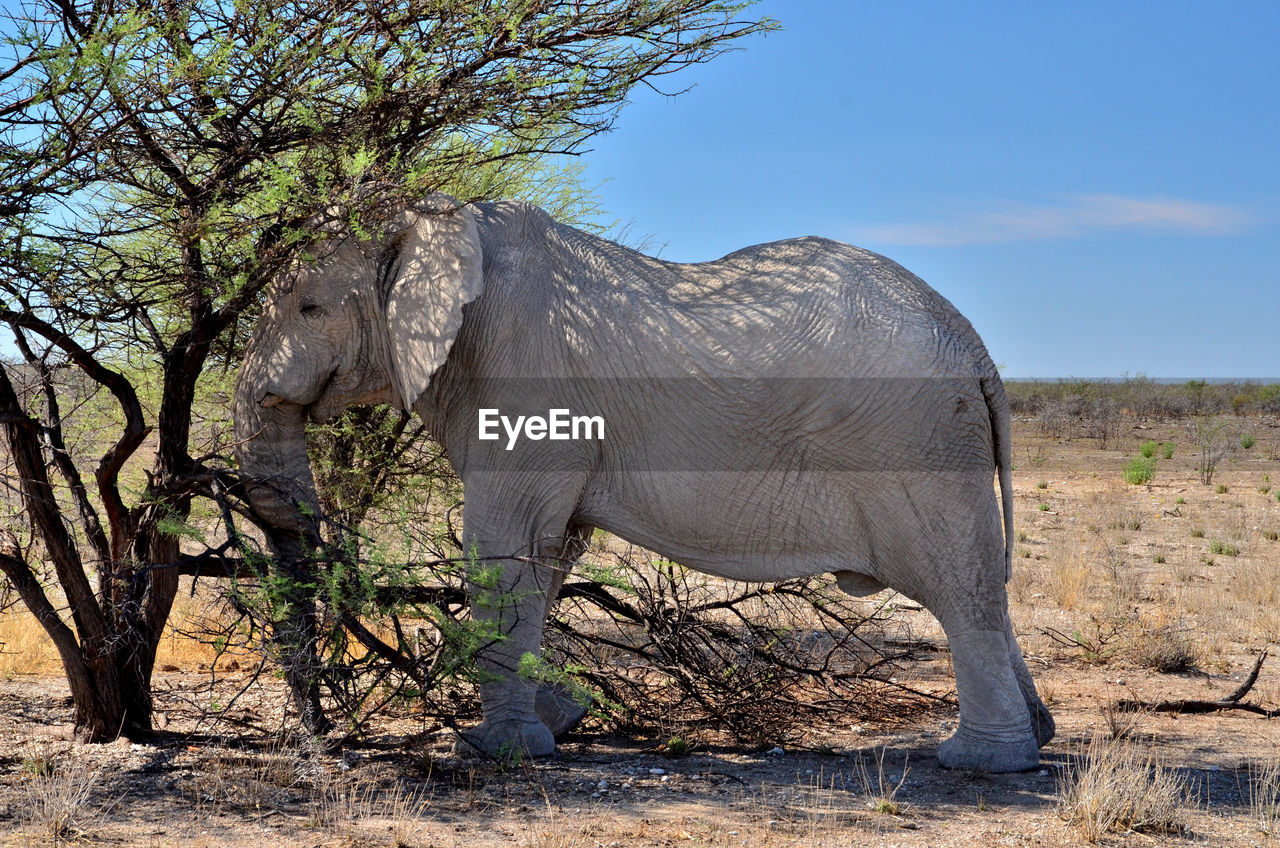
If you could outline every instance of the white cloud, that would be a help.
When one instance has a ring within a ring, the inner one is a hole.
[[[1236,232],[1253,222],[1251,216],[1237,208],[1169,198],[1139,198],[1100,194],[1073,197],[1058,205],[1015,205],[1000,211],[982,213],[931,223],[874,226],[862,229],[858,235],[865,241],[903,245],[948,246],[1080,237],[1092,233],[1126,229],[1198,235],[1223,235]]]

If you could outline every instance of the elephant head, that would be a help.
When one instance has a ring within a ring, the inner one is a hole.
[[[480,295],[483,285],[480,237],[472,213],[450,198],[438,195],[395,213],[375,237],[362,238],[346,226],[323,226],[320,239],[273,283],[263,315],[250,342],[236,388],[234,410],[238,457],[252,506],[267,523],[282,530],[313,532],[318,505],[306,449],[305,424],[338,415],[348,404],[397,401],[409,410],[443,363],[462,323],[462,307]]]

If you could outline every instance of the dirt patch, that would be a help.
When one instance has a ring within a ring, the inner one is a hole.
[[[1059,725],[1039,770],[1015,776],[949,772],[937,767],[933,752],[958,719],[953,709],[939,706],[905,724],[813,727],[795,747],[754,750],[717,744],[715,735],[681,727],[694,744],[686,755],[668,758],[659,751],[667,737],[623,738],[586,728],[547,760],[506,767],[452,757],[450,737],[408,717],[388,719],[339,751],[325,751],[278,731],[285,712],[280,684],[266,677],[238,698],[216,726],[206,716],[209,707],[226,705],[249,672],[227,672],[216,690],[195,670],[161,673],[155,688],[162,729],[147,741],[85,747],[71,740],[68,694],[59,677],[10,675],[0,686],[0,844],[212,845],[601,846],[1073,845],[1086,837],[1059,815],[1059,782],[1095,734],[1124,736],[1184,781],[1187,791],[1176,832],[1107,834],[1106,842],[1144,844],[1277,845],[1280,839],[1263,831],[1254,786],[1259,769],[1280,759],[1280,722],[1241,712],[1200,715],[1118,713],[1116,700],[1219,699],[1240,685],[1259,650],[1280,640],[1280,508],[1270,482],[1280,485],[1280,461],[1262,448],[1238,451],[1223,463],[1211,487],[1200,484],[1185,430],[1174,425],[1136,428],[1121,435],[1119,450],[1043,437],[1033,422],[1021,422],[1015,433],[1017,528],[1012,608],[1022,647]],[[1149,485],[1126,485],[1121,470],[1146,439],[1175,446]],[[949,655],[939,650],[906,671],[910,684],[941,695],[950,689]],[[1247,699],[1271,707],[1280,706],[1280,656],[1271,656]],[[913,638],[944,641],[930,615],[904,603],[898,613]],[[1168,640],[1188,655],[1174,674],[1155,670]],[[1280,426],[1254,421],[1260,446],[1280,443]]]

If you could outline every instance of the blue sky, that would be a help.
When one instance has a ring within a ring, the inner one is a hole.
[[[609,216],[631,224],[631,238],[650,236],[668,260],[710,260],[747,244],[806,234],[829,236],[885,253],[926,279],[971,319],[1007,376],[1280,377],[1280,116],[1280,3],[859,3],[830,0],[765,0],[756,9],[780,21],[785,30],[746,42],[745,49],[668,79],[671,87],[697,86],[675,99],[637,89],[612,133],[594,141],[586,160]]]

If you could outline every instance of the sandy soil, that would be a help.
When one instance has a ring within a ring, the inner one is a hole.
[[[658,752],[664,738],[621,738],[585,728],[550,759],[506,768],[451,757],[448,734],[422,735],[412,721],[392,722],[338,753],[312,750],[305,741],[262,742],[284,711],[278,684],[269,681],[243,695],[217,727],[202,718],[211,698],[206,678],[193,669],[159,674],[156,696],[164,729],[147,744],[80,745],[71,740],[66,689],[57,676],[16,675],[0,682],[0,845],[43,845],[65,840],[92,845],[197,846],[265,844],[280,846],[867,846],[1070,845],[1084,843],[1086,834],[1059,815],[1060,783],[1095,733],[1109,738],[1115,726],[1189,785],[1178,832],[1110,834],[1105,843],[1280,846],[1280,837],[1260,828],[1250,780],[1257,767],[1280,760],[1280,721],[1244,712],[1119,715],[1114,700],[1221,699],[1245,678],[1259,649],[1280,644],[1280,540],[1280,506],[1270,480],[1280,487],[1280,423],[1249,420],[1258,444],[1225,460],[1212,488],[1199,483],[1185,428],[1145,424],[1123,434],[1118,449],[1098,450],[1091,440],[1049,441],[1028,421],[1015,426],[1018,542],[1010,594],[1021,645],[1059,724],[1039,771],[1009,776],[948,772],[935,765],[934,749],[955,724],[955,709],[940,706],[908,724],[813,728],[794,748],[762,750],[718,746],[689,727],[692,751],[671,759]],[[1124,485],[1120,468],[1146,438],[1176,445],[1150,486]],[[1146,648],[1180,638],[1195,655],[1190,669],[1168,675],[1149,668]],[[911,683],[942,694],[949,689],[948,656],[944,650],[909,670]],[[1244,701],[1280,707],[1280,656],[1274,656]],[[929,614],[905,607],[898,612],[919,636],[942,639]],[[223,674],[228,693],[247,672]],[[1098,651],[1065,643],[1077,636]]]

